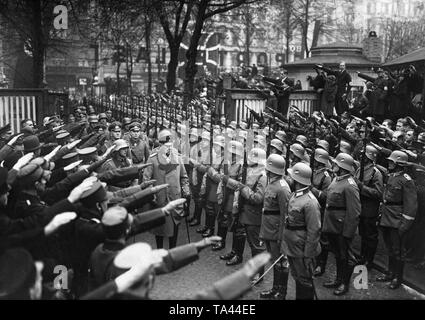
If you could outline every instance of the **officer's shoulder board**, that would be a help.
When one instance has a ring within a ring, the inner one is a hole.
[[[349,185],[350,184],[354,186],[358,186],[357,185],[353,178],[352,177],[348,178]]]
[[[315,199],[318,200],[316,198],[310,190],[308,193],[308,195],[311,199]]]
[[[280,181],[280,185],[283,187],[286,187],[287,185],[286,180],[285,182],[282,178]]]
[[[403,176],[409,181],[413,180],[412,179],[406,172]]]
[[[330,177],[330,176],[327,170],[324,170],[324,174],[326,177]]]
[[[156,156],[157,156],[158,153],[156,152],[154,152],[150,154],[150,158],[152,158]]]

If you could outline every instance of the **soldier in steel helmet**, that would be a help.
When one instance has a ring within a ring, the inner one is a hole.
[[[397,289],[402,284],[406,252],[406,248],[404,244],[405,235],[412,225],[415,219],[418,203],[416,187],[415,183],[409,175],[403,170],[408,160],[408,154],[397,150],[392,152],[388,159],[389,177],[383,193],[383,202],[380,209],[381,213],[380,224],[384,241],[388,251],[388,273],[376,279],[385,283],[390,281],[389,289]]]
[[[379,151],[371,145],[367,145],[365,152],[364,165],[363,174],[360,167],[355,173],[355,180],[359,188],[362,207],[359,224],[359,233],[361,237],[361,250],[360,254],[361,258],[360,262],[366,264],[367,268],[371,267],[376,251],[378,243],[378,230],[377,225],[379,213],[379,206],[382,198],[383,190],[383,177],[381,172],[375,165]],[[364,177],[361,179],[361,174]]]
[[[272,260],[276,261],[280,255],[279,243],[282,235],[283,222],[287,214],[287,206],[291,191],[288,184],[283,178],[285,171],[285,160],[281,155],[273,154],[268,157],[266,164],[266,172],[268,182],[265,191],[260,233],[260,239],[264,241],[268,252],[272,255]],[[278,300],[285,299],[287,290],[287,281],[289,273],[288,264],[286,258],[282,258],[274,267],[273,272],[273,287],[269,290],[260,293],[260,298],[274,299]]]
[[[295,192],[290,196],[283,232],[281,247],[283,252],[288,258],[291,273],[295,280],[296,286],[296,300],[313,300],[314,296],[313,271],[314,265],[314,258],[320,253],[320,228],[321,230],[320,207],[319,202],[310,190],[312,175],[312,171],[310,167],[303,163],[298,163],[288,170],[288,173],[294,181],[294,185]]]
[[[328,188],[332,181],[333,175],[331,171],[331,167],[329,154],[325,148],[329,146],[322,141],[318,141],[322,147],[316,149],[314,155],[314,170],[312,180],[311,191],[318,201],[321,207],[321,221],[323,222],[324,211],[326,204],[327,192]],[[326,234],[322,233],[320,241],[321,247],[321,251],[316,260],[316,267],[314,272],[314,276],[321,276],[325,271],[329,250],[329,243]]]
[[[333,160],[336,176],[328,188],[325,212],[322,232],[327,233],[330,246],[335,255],[337,272],[336,279],[324,283],[325,288],[335,288],[334,294],[340,296],[348,292],[352,273],[357,262],[352,250],[352,241],[357,230],[361,209],[361,204],[358,186],[352,176],[354,172],[354,160],[349,154],[341,153]]]

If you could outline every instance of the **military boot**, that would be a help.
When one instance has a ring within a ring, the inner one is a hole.
[[[376,281],[381,282],[387,282],[391,281],[395,278],[396,266],[396,261],[393,256],[392,258],[391,255],[388,260],[388,270],[387,274],[382,275],[377,277],[376,280]]]
[[[326,288],[337,288],[342,282],[343,275],[342,272],[342,264],[340,260],[337,260],[336,263],[336,276],[335,280],[330,280],[324,283],[323,286]]]
[[[339,287],[334,291],[334,295],[339,296],[343,295],[349,291],[351,276],[353,272],[354,268],[354,266],[348,264],[348,262],[343,262],[343,280]]]
[[[279,283],[277,292],[273,297],[274,300],[284,300],[286,299],[287,289],[287,285],[289,274],[289,268],[280,268],[279,266],[280,271],[279,271],[281,274],[279,278]]]
[[[203,234],[208,228],[207,226],[203,226],[199,228],[195,231],[198,233]]]
[[[233,258],[236,254],[234,250],[230,251],[230,252],[220,256],[220,259],[223,260],[229,260]]]
[[[400,287],[402,283],[403,279],[404,266],[404,262],[399,260],[396,260],[395,264],[396,266],[396,271],[397,269],[395,276],[392,280],[388,287],[391,289],[396,289]]]
[[[263,274],[264,276],[264,267],[261,267],[257,275],[252,279],[251,284],[251,285],[255,285],[263,281],[264,279]]]
[[[281,283],[281,281],[279,278],[281,274],[280,274],[276,268],[277,267],[274,267],[273,272],[273,285],[271,289],[264,291],[260,293],[260,298],[263,299],[271,299],[278,291],[278,283]]]
[[[240,237],[235,237],[233,240],[233,247],[235,254],[230,260],[226,262],[227,267],[228,266],[231,266],[236,265],[242,263],[243,259],[243,254],[245,246],[245,240],[247,239]]]
[[[313,286],[307,286],[297,281],[296,282],[296,300],[314,300],[314,290]]]
[[[227,227],[225,227],[219,226],[218,229],[217,236],[219,236],[223,239],[221,241],[216,244],[212,247],[212,251],[217,251],[221,250],[225,248],[226,237],[227,233]]]

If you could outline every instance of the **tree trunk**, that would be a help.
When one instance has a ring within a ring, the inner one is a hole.
[[[251,34],[251,17],[249,8],[247,5],[245,12],[245,59],[244,58],[246,67],[249,67],[250,65],[250,54]]]
[[[175,89],[177,73],[178,62],[179,52],[179,47],[180,43],[176,44],[170,45],[170,59],[168,64],[167,75],[167,92],[170,92]]]
[[[42,27],[42,23],[41,0],[33,0],[32,3],[33,27],[32,43],[33,55],[33,86],[36,88],[42,88],[45,86],[44,81],[44,77],[45,69],[44,71],[45,55],[45,49],[44,36]]]
[[[152,92],[152,72],[151,51],[151,22],[148,17],[146,13],[145,15],[145,34],[146,52],[146,56],[148,68],[148,94],[149,96]]]
[[[128,86],[127,91],[128,95],[132,96],[132,84],[131,79],[132,81],[133,63],[132,50],[130,45],[127,42],[126,55],[126,66],[127,82]]]
[[[197,70],[196,60],[198,51],[197,49],[202,33],[203,26],[205,18],[204,19],[205,14],[208,4],[208,0],[202,0],[199,6],[193,33],[190,39],[190,43],[188,51],[186,53],[187,62],[185,70],[184,97],[184,107],[186,108],[188,103],[192,100],[194,92],[194,83]]]
[[[305,7],[305,13],[303,25],[302,34],[302,42],[303,50],[305,58],[307,58],[309,55],[308,42],[308,38],[309,18],[309,13],[310,1],[308,0],[306,0]]]
[[[119,61],[117,62],[116,75],[117,86],[116,88],[117,92],[116,93],[117,96],[120,96],[120,77],[119,75],[121,63]]]

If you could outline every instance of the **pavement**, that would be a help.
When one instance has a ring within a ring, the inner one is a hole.
[[[219,259],[219,256],[231,249],[231,233],[227,235],[226,249],[217,252],[207,248],[202,251],[198,260],[183,268],[170,274],[162,275],[156,277],[153,290],[151,291],[150,298],[156,300],[182,300],[191,299],[197,292],[209,287],[215,282],[235,271],[241,268],[243,264],[229,267],[225,265],[225,262]],[[395,290],[391,290],[387,288],[387,284],[374,281],[380,272],[372,269],[368,274],[367,289],[354,289],[354,279],[360,274],[354,274],[352,278],[352,282],[348,293],[341,297],[333,296],[333,289],[328,289],[323,287],[324,282],[335,277],[335,264],[333,256],[330,254],[325,274],[319,277],[314,280],[317,295],[319,300],[425,300],[425,295],[421,294],[413,289],[405,285]],[[264,281],[258,284],[241,299],[246,300],[260,300],[259,295],[261,291],[269,289],[272,285],[273,271],[264,276]],[[129,242],[142,241],[147,242],[155,248],[155,239],[153,235],[148,232],[129,239]],[[186,224],[182,222],[179,229],[179,233],[177,245],[183,245],[188,243]],[[291,300],[295,299],[295,284],[293,279],[290,275],[288,285],[287,300]],[[191,242],[202,240],[202,236],[196,232],[196,227],[189,227],[189,231]],[[249,246],[246,243],[244,254],[244,262],[248,261],[251,255]],[[168,241],[165,239],[165,248],[168,248]]]

